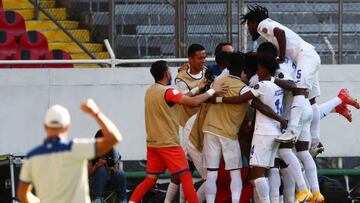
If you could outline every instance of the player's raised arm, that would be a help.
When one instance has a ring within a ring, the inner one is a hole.
[[[286,38],[285,31],[283,29],[276,27],[275,27],[273,31],[274,35],[276,38],[278,42],[279,46],[279,54],[278,63],[283,63],[285,61],[286,45]]]
[[[97,138],[96,143],[96,152],[97,152],[96,156],[100,156],[105,154],[110,150],[112,149],[115,144],[122,141],[122,136],[117,128],[112,121],[107,118],[100,110],[98,106],[96,104],[92,99],[89,99],[82,103],[81,108],[84,112],[90,114],[96,120],[100,127],[104,136],[101,138]]]

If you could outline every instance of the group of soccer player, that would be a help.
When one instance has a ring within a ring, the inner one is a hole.
[[[147,138],[147,175],[144,181],[138,185],[130,198],[130,202],[139,202],[147,191],[155,185],[159,175],[168,169],[172,177],[167,192],[165,202],[173,202],[180,187],[180,202],[224,202],[221,196],[224,186],[216,187],[224,181],[225,187],[230,189],[231,196],[229,202],[249,202],[244,194],[246,184],[242,178],[243,167],[250,165],[250,173],[246,179],[250,180],[254,202],[269,203],[315,202],[320,203],[325,201],[318,184],[317,170],[314,158],[324,150],[320,140],[320,119],[332,112],[337,112],[351,122],[352,118],[347,105],[360,109],[359,103],[351,97],[347,89],[341,89],[338,95],[325,103],[317,105],[316,99],[320,94],[319,74],[320,58],[312,45],[306,42],[298,35],[288,28],[270,19],[266,8],[257,5],[248,7],[248,13],[242,16],[243,23],[247,23],[248,29],[254,41],[263,36],[266,42],[260,44],[256,51],[247,53],[235,52],[230,43],[220,43],[215,51],[217,66],[206,68],[206,52],[204,47],[198,44],[192,44],[188,49],[189,63],[181,67],[175,79],[175,87],[170,87],[172,79],[170,69],[165,61],[158,61],[152,64],[151,73],[156,82],[146,91],[145,102],[145,115]],[[191,174],[196,168],[203,180],[202,184],[195,193]],[[230,181],[219,179],[219,174],[225,171],[230,177]],[[216,77],[210,86],[210,78],[204,76],[211,71]],[[280,194],[281,183],[284,185]]]

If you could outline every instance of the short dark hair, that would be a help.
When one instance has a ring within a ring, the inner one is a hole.
[[[256,72],[258,64],[258,60],[257,56],[258,57],[256,52],[247,52],[245,55],[245,63],[244,68],[245,70],[253,75],[257,73]]]
[[[103,134],[101,129],[100,129],[96,132],[95,137],[96,138],[104,137],[103,136]]]
[[[225,65],[229,64],[229,56],[232,54],[225,52],[222,51],[220,52],[217,54],[216,54],[215,58],[215,62],[219,65]]]
[[[231,71],[242,71],[244,67],[245,62],[244,58],[244,54],[241,52],[233,52],[229,57],[229,63],[228,70]]]
[[[195,53],[195,52],[200,51],[206,50],[205,49],[205,47],[199,44],[191,44],[188,48],[188,57],[193,57]]]
[[[279,67],[278,62],[277,64],[276,58],[270,55],[262,55],[258,57],[258,65],[263,67],[268,70],[272,77],[274,75],[276,71]]]
[[[246,8],[248,8],[248,13],[245,13],[247,14],[241,16],[241,23],[244,24],[248,21],[254,21],[258,23],[259,23],[267,18],[269,18],[268,11],[266,7],[260,6],[256,4],[254,5],[250,5]]]
[[[151,67],[150,71],[155,81],[156,82],[162,79],[164,75],[164,74],[168,69],[168,67],[167,62],[163,60],[161,60],[154,62],[151,66]]]
[[[260,44],[257,50],[258,53],[261,54],[267,54],[271,55],[276,58],[278,54],[277,52],[277,48],[270,42],[262,42],[264,43]]]
[[[229,43],[227,42],[224,42],[220,43],[216,46],[214,54],[215,54],[215,56],[223,50],[221,49],[225,46],[233,46]]]

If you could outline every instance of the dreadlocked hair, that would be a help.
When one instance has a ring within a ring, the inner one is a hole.
[[[259,23],[263,20],[264,20],[269,17],[268,13],[268,9],[266,7],[260,6],[256,4],[254,5],[250,5],[246,8],[248,8],[248,13],[245,13],[247,14],[241,16],[241,24],[245,24],[247,21],[252,20],[257,21],[255,22]]]

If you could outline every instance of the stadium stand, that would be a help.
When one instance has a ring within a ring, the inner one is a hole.
[[[10,32],[0,31],[0,55],[3,60],[9,60],[13,59],[13,58],[17,52],[17,44],[15,35]]]
[[[42,60],[49,50],[63,50],[62,55],[66,59],[70,58],[75,59],[90,59],[91,57],[87,54],[74,42],[52,21],[48,19],[44,13],[40,12],[40,19],[35,21],[34,6],[29,0],[17,0],[15,4],[13,0],[0,0],[4,12],[0,12],[0,30],[9,33],[13,33],[17,36],[19,50],[27,49],[31,52],[28,57],[23,53],[17,53],[17,59],[29,58],[36,59],[38,54]],[[91,40],[89,31],[85,29],[81,29],[78,21],[74,21],[68,20],[66,7],[57,7],[56,0],[42,0],[38,2],[43,9],[44,9],[54,18],[77,39],[91,52],[95,55],[96,58],[109,58],[108,53],[104,51],[104,47],[102,43],[91,43]],[[70,57],[64,53],[66,52],[70,53]],[[23,67],[22,65],[13,67]],[[5,56],[0,56],[2,59]]]
[[[15,55],[14,60],[41,60],[42,58],[40,53],[38,52],[26,49],[22,49]],[[12,68],[42,68],[42,65],[40,64],[16,64],[12,65]]]
[[[136,0],[138,1],[117,1],[115,11],[115,21],[117,24],[117,38],[115,50],[116,54],[124,58],[129,58],[171,56],[175,56],[175,43],[174,34],[175,14],[174,9],[170,4],[163,1]],[[245,1],[246,5],[256,2],[269,8],[271,18],[284,24],[300,34],[303,38],[316,46],[316,50],[320,53],[323,63],[331,63],[331,55],[324,43],[324,36],[328,37],[335,50],[337,49],[337,40],[338,4],[336,0],[284,0],[286,1],[273,0],[265,1],[260,0],[256,1]],[[190,44],[195,42],[204,44],[210,55],[218,42],[226,40],[226,18],[224,18],[226,7],[225,3],[218,1],[208,1],[188,0],[188,43]],[[360,17],[360,4],[358,1],[350,0],[344,2],[344,46],[344,63],[359,63],[360,58],[355,56],[360,52],[355,48],[360,45],[359,38],[360,25],[357,19]],[[103,0],[97,0],[99,11],[89,12],[89,2],[85,0],[75,0],[68,3],[68,7],[77,11],[72,14],[82,13],[83,21],[88,27],[92,27],[92,33],[99,41],[108,35],[106,32],[99,32],[107,26],[108,11],[107,13],[107,1]],[[237,26],[236,6],[233,6],[233,32],[236,32]],[[235,43],[237,36],[237,32],[232,36]],[[252,47],[250,37],[248,40],[248,47]]]
[[[55,49],[50,51],[45,55],[45,59],[48,60],[59,60],[63,59],[70,60],[72,59],[70,54],[62,50],[58,49]],[[72,68],[74,67],[73,64],[44,64],[44,68]]]

